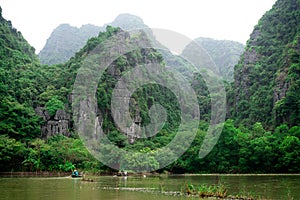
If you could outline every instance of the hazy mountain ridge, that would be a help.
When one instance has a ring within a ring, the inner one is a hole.
[[[194,40],[200,47],[204,49],[214,62],[215,63],[220,75],[225,80],[232,82],[234,77],[234,67],[238,62],[240,58],[240,55],[243,53],[244,49],[244,45],[240,43],[235,41],[225,40],[217,40],[209,38],[199,37]],[[193,46],[187,45],[185,49],[184,50],[185,53],[189,53],[189,51],[194,51]],[[202,64],[205,65],[205,63]]]
[[[42,64],[54,64],[63,63],[75,55],[75,53],[81,49],[89,38],[97,36],[100,31],[104,31],[106,26],[109,25],[122,28],[124,30],[129,31],[137,29],[145,29],[150,28],[144,24],[143,20],[139,17],[131,14],[125,13],[117,16],[113,22],[106,24],[102,27],[99,27],[91,25],[83,25],[80,29],[71,26],[67,24],[63,24],[58,27],[53,31],[46,44],[39,54],[40,59]],[[237,62],[238,57],[241,54],[242,44],[233,41],[217,40],[200,38],[196,39],[207,51],[211,55],[222,75],[224,79],[232,81],[233,77],[233,67]],[[148,32],[149,36],[153,38],[152,33]],[[221,52],[225,52],[223,56]],[[176,64],[177,61],[172,63]]]
[[[104,28],[99,27],[89,24],[81,26],[80,28],[74,27],[68,24],[60,24],[57,28],[53,30],[45,45],[38,55],[40,60],[42,64],[49,64],[47,65],[62,63],[66,62],[70,58],[85,45],[88,39],[97,35]]]
[[[142,19],[136,16],[129,14],[119,14],[114,21],[101,27],[89,24],[83,25],[79,28],[72,26],[68,24],[62,24],[55,28],[48,39],[45,45],[38,55],[40,60],[42,64],[49,64],[47,65],[63,63],[67,61],[86,44],[87,40],[92,37],[96,37],[100,31],[105,31],[105,27],[108,25],[119,27],[125,30],[129,30],[139,28],[147,28],[147,26],[143,23]]]
[[[128,13],[124,13],[117,16],[114,21],[108,24],[109,25],[116,27],[120,27],[120,28],[128,31],[136,29],[139,29],[148,28],[148,26],[144,24],[143,19],[139,17]]]

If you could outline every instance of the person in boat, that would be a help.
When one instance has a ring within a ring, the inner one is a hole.
[[[127,174],[128,176],[127,171],[122,170],[120,171],[119,171],[117,176],[127,176]]]
[[[72,176],[77,176],[75,177],[79,176],[79,174],[77,170],[75,169],[72,174]]]

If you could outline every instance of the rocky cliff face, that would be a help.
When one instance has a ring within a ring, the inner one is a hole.
[[[41,127],[41,137],[45,139],[55,135],[60,134],[67,136],[70,136],[70,130],[69,132],[70,127],[70,123],[71,117],[70,119],[70,114],[66,113],[66,111],[62,110],[57,110],[55,115],[52,119],[50,116],[47,110],[43,107],[37,107],[35,110],[38,115],[43,118],[44,122],[44,123]]]
[[[72,106],[79,109],[72,112],[75,117],[75,122],[79,121],[85,117],[84,113],[97,113],[97,117],[98,121],[95,125],[96,130],[100,124],[104,134],[114,134],[117,132],[121,132],[128,137],[129,142],[134,142],[135,138],[141,137],[141,131],[139,131],[139,127],[151,122],[147,121],[149,109],[152,105],[154,100],[153,94],[145,95],[150,90],[155,90],[152,85],[134,93],[132,97],[127,95],[127,88],[122,88],[124,84],[116,85],[125,74],[130,76],[125,79],[127,85],[134,87],[136,83],[139,83],[141,78],[145,76],[143,70],[141,70],[131,76],[131,72],[136,68],[149,64],[159,64],[163,63],[162,56],[156,50],[149,48],[139,48],[142,46],[150,46],[149,41],[146,34],[142,33],[132,36],[128,33],[118,28],[108,26],[106,32],[100,33],[97,38],[92,38],[76,55],[74,59],[65,64],[64,69],[68,70],[67,75],[77,74],[77,81],[79,76],[84,78],[78,80],[94,80],[91,78],[86,78],[90,74],[83,73],[90,70],[82,70],[80,74],[77,67],[83,67],[81,64],[88,54],[92,53],[94,59],[99,61],[103,60],[103,53],[93,54],[93,50],[98,49],[105,51],[105,55],[114,55],[118,52],[119,57],[114,61],[104,70],[100,80],[95,84],[88,83],[88,85],[98,85],[97,92],[97,98],[98,108],[91,108],[88,101],[92,102],[89,96],[78,102],[78,106]],[[120,107],[115,108],[115,112],[112,109],[111,103],[113,96],[114,91],[114,99],[120,100]],[[117,44],[121,44],[111,49],[104,45],[108,39],[112,40]],[[126,53],[125,46],[130,45],[133,51]],[[123,118],[124,113],[130,114],[131,117]],[[76,99],[79,97],[73,94],[71,98]],[[115,120],[121,124],[121,127],[116,125]],[[85,129],[84,124],[80,132],[84,132]],[[84,90],[75,94],[84,94]],[[95,55],[100,57],[95,59]],[[75,87],[79,89],[83,87]],[[109,56],[104,57],[109,59]],[[99,70],[98,68],[92,70]],[[96,137],[94,135],[90,137]]]
[[[296,74],[293,66],[299,66],[299,51],[298,47],[299,43],[300,11],[300,2],[297,0],[279,0],[274,4],[273,8],[264,15],[254,29],[248,41],[244,53],[239,62],[235,67],[235,80],[234,87],[235,91],[234,100],[234,114],[239,122],[246,124],[252,124],[256,122],[261,122],[266,126],[271,128],[281,123],[287,123],[291,125],[299,123],[298,119],[290,119],[291,110],[288,108],[293,106],[287,104],[287,97],[290,95],[294,96],[296,92],[291,90],[291,85],[295,85],[296,81],[290,77],[295,77]],[[295,102],[293,103],[298,109],[298,104]]]

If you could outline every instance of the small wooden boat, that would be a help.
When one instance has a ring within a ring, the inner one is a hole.
[[[127,171],[119,171],[117,174],[117,176],[123,176],[127,177],[128,175]]]
[[[72,178],[81,178],[82,176],[83,175],[77,172],[79,171],[75,170],[74,170],[71,175]]]
[[[74,178],[81,178],[82,176],[83,175],[78,175],[72,174],[71,177]]]

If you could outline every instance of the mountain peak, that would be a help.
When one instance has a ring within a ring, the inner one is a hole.
[[[41,63],[51,65],[65,62],[73,56],[78,51],[82,48],[89,38],[94,37],[98,35],[100,31],[104,31],[106,26],[109,25],[116,27],[120,27],[121,29],[128,30],[147,28],[143,21],[140,17],[126,13],[118,15],[114,21],[101,27],[96,26],[91,24],[87,24],[83,25],[79,28],[70,25],[66,23],[62,24],[55,28],[48,39],[46,44],[39,54],[39,56]]]
[[[118,15],[112,23],[109,24],[116,27],[119,27],[125,30],[129,30],[141,28],[147,28],[147,27],[144,23],[142,19],[138,16],[127,13],[123,13],[123,14]]]
[[[72,26],[69,24],[63,23],[65,24],[61,24],[56,28],[55,28],[48,39],[46,44],[39,54],[39,57],[42,64],[49,64],[47,65],[62,63],[66,62],[69,59],[78,51],[82,48],[89,38],[97,35],[103,28],[89,24],[83,25],[79,28]]]

